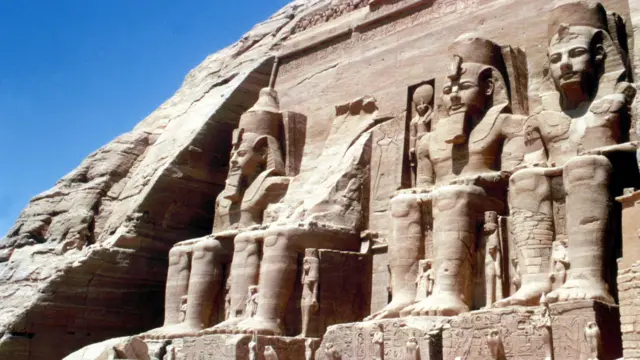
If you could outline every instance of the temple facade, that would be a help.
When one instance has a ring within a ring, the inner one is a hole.
[[[49,228],[60,222],[53,217],[41,227],[28,226],[36,215],[26,214],[0,245],[0,268],[7,284],[15,284],[13,263],[27,260],[26,250],[47,245],[53,256],[71,259],[81,267],[86,256],[106,250],[148,259],[142,274],[151,288],[126,288],[128,296],[96,295],[97,309],[121,306],[144,316],[130,318],[116,311],[108,332],[101,332],[100,318],[90,325],[100,336],[75,343],[67,359],[264,359],[297,360],[618,359],[640,359],[640,180],[637,119],[640,109],[634,80],[639,76],[640,4],[633,0],[369,0],[302,2],[283,22],[277,17],[264,24],[274,39],[247,36],[232,48],[238,56],[248,56],[258,65],[226,77],[221,87],[238,80],[229,101],[205,103],[203,121],[170,122],[132,164],[133,174],[176,134],[191,126],[194,135],[166,169],[148,176],[146,184],[127,175],[108,216],[93,221],[90,239],[79,237],[49,240]],[[0,352],[14,359],[47,359],[46,354],[31,351],[39,334],[25,316],[7,325]],[[18,337],[22,324],[37,334],[26,340]],[[84,272],[109,277],[109,273],[88,265]],[[124,283],[137,265],[130,263],[121,274]],[[72,328],[52,320],[50,329]],[[81,316],[67,308],[75,322]]]

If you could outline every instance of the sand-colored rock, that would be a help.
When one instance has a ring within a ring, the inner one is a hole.
[[[146,345],[148,357],[226,359],[612,359],[622,356],[639,359],[636,312],[638,217],[635,191],[640,185],[636,152],[638,104],[636,93],[639,5],[629,0],[578,1],[454,0],[294,1],[232,46],[213,55],[189,74],[177,94],[127,134],[101,149],[47,193],[34,198],[0,246],[0,332],[0,355],[38,359],[51,355],[41,350],[59,342],[59,354],[111,337],[140,334],[90,346],[70,358],[142,357]]]

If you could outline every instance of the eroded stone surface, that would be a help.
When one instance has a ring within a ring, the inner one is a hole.
[[[0,352],[43,358],[39,350],[59,341],[73,347],[123,334],[143,333],[138,337],[105,343],[99,356],[114,357],[146,346],[150,358],[349,359],[612,359],[621,356],[623,339],[627,358],[637,357],[635,271],[638,259],[638,217],[635,188],[640,187],[637,157],[636,36],[640,7],[627,0],[587,1],[409,0],[373,1],[296,1],[191,72],[176,95],[130,133],[103,148],[49,192],[34,199],[0,246],[0,268],[7,306],[2,305]],[[162,293],[165,297],[164,325],[158,330],[162,316]]]

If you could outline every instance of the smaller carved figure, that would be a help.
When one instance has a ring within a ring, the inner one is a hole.
[[[432,266],[432,261],[429,259],[419,260],[419,272],[418,276],[416,280],[416,284],[417,290],[415,300],[417,302],[423,300],[431,295],[433,289],[434,281],[434,276]]]
[[[303,261],[303,272],[301,282],[303,287],[301,303],[302,315],[302,331],[300,337],[316,336],[320,334],[310,333],[310,324],[314,321],[312,319],[317,312],[319,307],[318,296],[319,264],[318,252],[317,249],[306,249]]]
[[[430,132],[432,124],[433,110],[432,105],[434,97],[434,88],[429,84],[423,84],[414,90],[412,101],[413,106],[416,112],[410,123],[410,147],[409,151],[410,163],[414,178],[413,185],[417,186],[424,182],[417,178],[418,174],[417,166],[418,166],[416,149],[418,139],[424,134]]]
[[[563,285],[566,279],[567,271],[569,267],[569,263],[567,251],[567,247],[566,240],[558,240],[553,243],[552,250],[552,272],[550,275],[553,285],[554,289],[559,287]]]
[[[225,320],[229,319],[231,314],[231,296],[229,286],[227,285],[225,289],[225,296],[224,300],[225,306],[224,304],[225,314]]]
[[[266,346],[264,352],[263,351],[264,359],[267,360],[279,360],[279,359],[276,352],[273,348],[272,346]]]
[[[315,360],[315,353],[317,348],[317,344],[315,343],[313,339],[306,339],[305,342],[305,360]]]
[[[252,339],[249,344],[248,346],[249,350],[249,360],[257,360],[257,353],[258,339],[257,332],[254,332],[253,335]]]
[[[543,293],[540,300],[541,311],[538,315],[534,322],[535,326],[543,331],[543,339],[545,350],[545,360],[553,360],[553,350],[551,320],[551,314],[548,300],[545,293]]]
[[[598,325],[594,322],[588,322],[584,330],[585,339],[589,347],[589,356],[588,360],[598,360],[598,351],[600,347],[601,337],[600,331]]]
[[[333,343],[328,343],[325,347],[324,352],[328,360],[340,360],[341,358],[340,352],[336,349]]]
[[[516,291],[520,288],[521,284],[521,278],[518,260],[517,258],[512,258],[511,261],[513,268],[514,272],[512,276],[511,283],[511,284]]]
[[[248,298],[245,308],[245,313],[247,317],[252,317],[256,314],[258,306],[258,300],[259,302],[258,295],[259,297],[258,290],[258,286],[254,285],[248,287]]]
[[[405,358],[407,360],[418,360],[420,359],[420,355],[418,342],[416,338],[414,337],[410,337],[407,342],[406,344],[405,353],[406,351]]]
[[[501,300],[503,295],[502,282],[502,253],[498,225],[498,214],[494,211],[485,212],[485,219],[483,233],[484,233],[486,250],[485,257],[485,270],[486,292],[486,307],[489,308],[497,301]]]
[[[184,322],[186,316],[187,306],[187,299],[188,297],[186,295],[181,297],[180,309],[179,320],[180,323]]]
[[[373,350],[374,359],[379,360],[384,360],[384,329],[382,324],[378,324],[378,329],[374,332],[372,340],[374,351]]]
[[[487,344],[491,354],[491,358],[495,360],[501,360],[505,359],[505,355],[504,346],[501,339],[500,332],[498,329],[490,329],[487,338]]]

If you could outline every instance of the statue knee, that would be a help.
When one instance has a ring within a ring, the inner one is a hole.
[[[253,233],[241,233],[235,237],[234,242],[234,252],[237,253],[252,252],[256,248],[258,241],[261,237]]]
[[[170,249],[169,254],[169,265],[176,265],[180,264],[183,260],[187,258],[192,249],[191,246],[175,246]]]
[[[213,253],[221,251],[222,247],[219,241],[215,239],[211,238],[205,238],[194,245],[194,250],[193,248],[194,253]]]
[[[416,197],[409,194],[401,194],[393,198],[390,203],[390,208],[392,217],[397,218],[401,218],[409,216],[412,213],[419,215],[420,208]]]
[[[605,156],[599,155],[588,155],[586,156],[579,156],[572,159],[567,162],[564,169],[564,176],[563,180],[568,192],[571,188],[581,184],[588,184],[606,187],[612,170],[612,166],[610,162]]]
[[[523,195],[530,196],[538,193],[541,196],[549,196],[551,189],[548,177],[545,174],[543,169],[532,168],[521,170],[512,175],[509,182],[509,196],[512,198],[516,198]]]

